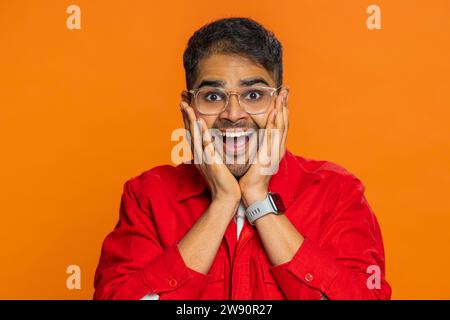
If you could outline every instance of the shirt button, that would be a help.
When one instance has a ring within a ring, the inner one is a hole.
[[[176,279],[170,279],[168,283],[170,287],[174,287],[177,286],[178,283]]]
[[[305,280],[308,282],[312,281],[314,277],[313,276],[311,273],[307,273],[305,276]]]

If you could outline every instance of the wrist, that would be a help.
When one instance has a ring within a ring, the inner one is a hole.
[[[219,193],[212,196],[212,202],[223,203],[221,204],[230,203],[239,203],[239,202],[241,199],[241,195],[240,193],[235,195],[231,194],[225,194]]]
[[[260,190],[262,191],[256,191],[242,194],[242,198],[245,205],[247,207],[251,205],[256,202],[264,200],[267,197],[268,191],[264,191]]]
[[[240,198],[238,199],[237,199],[233,197],[225,198],[227,197],[214,197],[210,205],[211,212],[217,213],[220,215],[230,216],[232,217],[235,213],[238,207],[240,202]]]

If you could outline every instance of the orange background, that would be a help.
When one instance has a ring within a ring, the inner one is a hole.
[[[0,0],[0,171],[1,231],[0,298],[45,299],[91,299],[93,292],[93,278],[103,239],[116,223],[123,182],[156,165],[170,162],[170,152],[175,143],[170,140],[172,130],[183,125],[178,107],[179,92],[184,89],[183,51],[191,34],[202,25],[217,18],[232,16],[252,17],[274,31],[284,46],[285,83],[291,87],[290,105],[291,123],[288,148],[306,157],[337,162],[358,176],[366,186],[366,194],[381,224],[385,243],[388,279],[393,286],[393,299],[450,299],[450,203],[449,199],[450,177],[450,1],[376,1],[381,8],[382,30],[367,30],[366,9],[372,1],[186,1],[16,1]],[[81,290],[67,290],[66,269],[71,263],[81,266]],[[71,3],[81,6],[81,30],[68,30],[66,9]]]

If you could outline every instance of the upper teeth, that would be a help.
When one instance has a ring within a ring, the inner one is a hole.
[[[229,138],[233,138],[238,137],[247,136],[251,135],[252,132],[248,131],[223,131],[221,132],[222,136]]]

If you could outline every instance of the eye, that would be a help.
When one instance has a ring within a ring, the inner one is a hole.
[[[202,99],[208,102],[213,102],[222,101],[224,98],[222,93],[221,92],[213,91],[209,91],[201,94]]]
[[[251,90],[253,91],[246,92],[244,96],[244,99],[249,100],[256,100],[260,99],[263,95],[263,93],[261,91],[257,90]]]

